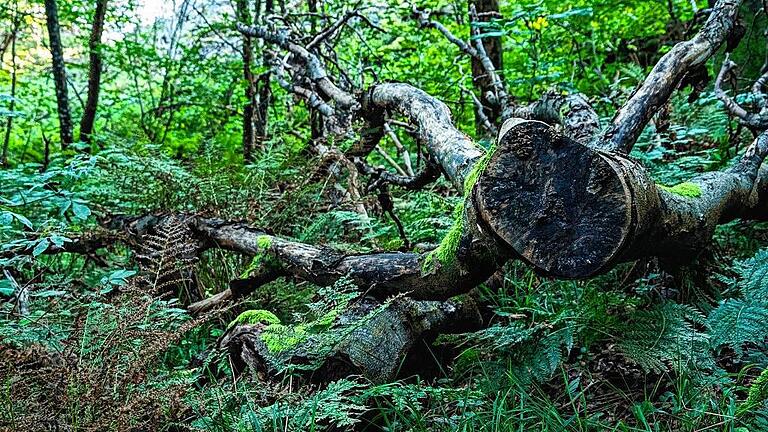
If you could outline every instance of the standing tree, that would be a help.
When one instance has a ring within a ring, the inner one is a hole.
[[[72,122],[68,99],[67,76],[60,33],[60,27],[56,0],[45,0],[46,24],[48,29],[50,49],[52,57],[52,69],[56,92],[57,105],[60,128],[60,133],[61,145],[63,149],[73,142]]]
[[[15,101],[18,74],[16,56],[17,39],[19,30],[20,19],[17,0],[14,4],[13,14],[11,16],[11,32],[9,36],[9,41],[11,48],[11,99],[9,109],[10,112],[6,120],[6,125],[2,147],[0,154],[0,166],[6,165],[8,161],[8,151],[10,142],[10,138],[13,125],[13,118],[16,101]],[[0,53],[4,53],[4,48]],[[3,55],[0,55],[1,60]]]
[[[244,161],[247,163],[252,161],[256,145],[255,133],[254,128],[256,111],[255,106],[256,92],[254,75],[252,71],[253,55],[253,51],[252,36],[243,33],[242,38],[242,49],[243,77],[245,81],[245,92],[246,102],[243,113],[243,133],[242,137],[243,155]],[[239,21],[251,26],[252,20],[251,13],[247,0],[236,0],[236,14]]]
[[[102,65],[101,39],[103,31],[108,0],[97,0],[89,42],[89,56],[88,93],[86,102],[80,125],[80,141],[90,143],[93,130],[98,103],[100,88]]]
[[[473,83],[480,93],[480,100],[486,115],[491,122],[497,122],[501,114],[498,105],[492,103],[493,85],[493,77],[486,73],[485,68],[480,59],[472,56],[472,67]],[[500,72],[503,68],[503,54],[500,36],[483,36],[483,30],[475,27],[472,33],[477,37],[482,36],[477,46],[481,45],[495,69]],[[469,5],[471,17],[475,26],[499,17],[499,7],[498,0],[470,0]],[[483,131],[481,111],[475,110],[477,132]]]

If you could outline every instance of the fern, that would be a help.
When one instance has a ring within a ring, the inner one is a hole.
[[[163,293],[171,291],[176,291],[188,299],[200,297],[200,293],[194,291],[193,268],[196,262],[195,248],[189,228],[183,221],[176,218],[171,218],[167,222],[158,227],[156,234],[148,234],[142,240],[143,251],[138,258],[144,262],[144,270],[143,281],[150,287],[153,293]]]
[[[733,298],[722,301],[717,308],[710,313],[707,322],[712,337],[711,341],[714,348],[726,346],[734,350],[740,357],[745,355],[744,346],[748,344],[757,345],[764,347],[768,328],[768,249],[763,249],[752,258],[734,263],[733,269],[737,274],[737,278],[730,280],[731,286],[741,292],[741,298]]]
[[[633,314],[630,320],[620,327],[621,336],[617,346],[620,352],[646,370],[661,372],[671,369],[680,370],[689,369],[701,371],[714,369],[715,365],[709,350],[709,336],[698,329],[706,320],[701,312],[690,306],[667,302],[646,310],[639,311]]]

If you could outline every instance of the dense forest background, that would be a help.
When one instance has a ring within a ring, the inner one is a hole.
[[[503,115],[494,98],[501,94],[471,51],[479,40],[496,70],[511,105],[526,106],[548,95],[582,95],[605,125],[674,44],[694,37],[716,5],[694,0],[441,1],[225,0],[7,0],[0,4],[0,353],[0,427],[4,430],[375,430],[768,431],[768,226],[745,217],[719,225],[708,245],[667,260],[644,256],[588,278],[556,278],[516,259],[453,304],[476,307],[472,320],[451,309],[438,331],[426,324],[449,306],[420,303],[401,313],[407,292],[365,307],[356,282],[345,276],[324,284],[303,275],[267,279],[259,270],[272,264],[262,252],[244,253],[223,241],[202,240],[184,221],[203,218],[213,233],[225,220],[260,229],[252,250],[270,249],[273,236],[322,247],[329,255],[440,250],[455,231],[465,200],[435,163],[413,122],[390,112],[379,141],[364,154],[355,153],[366,125],[326,115],[342,103],[319,95],[322,77],[304,87],[298,52],[243,27],[263,26],[308,49],[340,89],[359,96],[376,83],[406,82],[448,105],[455,126],[491,154]],[[688,179],[727,168],[767,125],[765,87],[752,85],[768,70],[768,5],[755,0],[740,4],[736,43],[722,48],[685,80],[642,131],[631,153],[659,187],[693,200],[699,192]],[[389,319],[406,326],[412,338],[395,356],[382,341],[381,349],[356,348],[364,329],[374,342]],[[243,328],[259,335],[271,355],[251,362],[231,335]],[[388,370],[326,361],[353,347],[368,357],[387,356]],[[189,307],[263,276],[247,294],[214,308]],[[751,123],[727,102],[755,113]],[[416,186],[402,179],[427,178]],[[739,66],[721,69],[726,58]]]

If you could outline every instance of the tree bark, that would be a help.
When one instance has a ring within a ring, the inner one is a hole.
[[[9,107],[9,111],[14,112],[16,99],[15,101],[17,82],[17,73],[16,50],[17,37],[19,29],[18,0],[14,4],[14,13],[12,17],[12,31],[10,35],[11,55],[11,99]],[[2,149],[0,153],[0,166],[6,166],[8,163],[8,153],[13,123],[13,113],[6,120],[6,125]],[[3,58],[0,55],[0,60]]]
[[[309,336],[306,341],[281,349],[270,347],[263,337],[266,328],[262,323],[240,324],[230,328],[220,340],[219,346],[227,350],[236,373],[240,373],[247,367],[254,371],[261,372],[267,379],[278,379],[295,366],[309,382],[329,382],[353,375],[361,375],[375,383],[389,382],[399,376],[406,376],[413,373],[422,373],[430,365],[421,358],[413,358],[420,345],[429,345],[437,335],[474,331],[482,327],[482,321],[475,302],[468,297],[443,302],[431,301],[419,301],[406,298],[397,298],[386,304],[370,297],[365,297],[352,305],[334,320],[337,332],[343,334],[340,341],[329,346],[322,338]]]
[[[473,79],[473,83],[480,93],[480,101],[484,109],[487,118],[491,124],[498,124],[502,111],[498,101],[490,100],[488,96],[493,94],[495,89],[492,77],[488,76],[484,66],[480,60],[471,56],[471,63]],[[485,51],[493,66],[498,71],[503,71],[503,54],[501,38],[497,36],[492,37],[484,37],[482,41]],[[499,4],[498,0],[469,0],[469,7],[474,6],[479,18],[479,22],[489,22],[493,17],[493,15],[499,15]],[[476,109],[475,116],[476,129],[478,133],[483,133],[484,128],[482,119]]]
[[[253,61],[253,51],[252,36],[243,33],[242,51],[243,71],[243,77],[245,81],[245,91],[246,103],[243,114],[243,137],[242,135],[244,161],[248,163],[253,161],[253,154],[255,151],[256,144],[254,127],[256,110],[255,105],[256,92],[255,87],[255,79],[251,68]],[[237,0],[236,3],[238,21],[248,25],[252,25],[252,19],[247,0]]]
[[[56,0],[45,0],[46,23],[49,35],[50,50],[52,55],[52,68],[56,92],[58,114],[60,127],[60,136],[62,149],[66,149],[73,141],[72,122],[68,99],[67,76],[63,55],[63,50],[60,33],[60,27]]]
[[[102,66],[101,38],[102,36],[108,0],[97,0],[89,42],[89,61],[88,90],[86,102],[80,124],[80,141],[90,144],[97,110],[100,89]]]

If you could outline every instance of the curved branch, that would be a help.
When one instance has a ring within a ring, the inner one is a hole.
[[[655,113],[669,98],[687,73],[696,67],[704,64],[724,42],[733,28],[737,17],[740,0],[718,0],[706,22],[701,29],[692,39],[676,44],[668,53],[663,56],[648,75],[643,83],[617,112],[612,121],[611,127],[603,134],[601,147],[607,150],[629,153],[646,125]]]
[[[413,12],[421,27],[434,28],[441,32],[446,39],[458,47],[460,51],[468,55],[478,61],[482,65],[483,69],[490,79],[495,95],[495,99],[502,112],[501,119],[503,121],[509,118],[513,115],[512,108],[509,102],[509,95],[496,69],[486,51],[481,39],[477,38],[474,47],[456,36],[447,28],[439,22],[430,20],[428,11],[423,11],[419,10],[414,7]],[[474,22],[477,17],[473,4],[470,7],[470,16]],[[476,30],[471,30],[476,37]]]
[[[465,179],[474,165],[486,152],[473,142],[468,136],[456,129],[451,119],[450,109],[443,103],[421,90],[407,84],[393,83],[374,85],[363,96],[363,106],[375,106],[381,109],[397,111],[409,119],[411,123],[418,125],[417,137],[426,147],[434,159],[442,168],[459,192],[463,190]]]
[[[270,32],[266,27],[260,26],[248,26],[238,23],[237,28],[241,33],[262,39],[289,51],[301,60],[305,66],[310,80],[315,83],[322,93],[327,97],[334,100],[340,107],[348,109],[354,108],[357,104],[355,97],[339,88],[329,78],[318,57],[305,48],[290,41],[286,30],[282,30],[277,32]]]
[[[744,125],[753,129],[764,130],[768,128],[768,118],[755,113],[750,113],[729,96],[725,92],[722,88],[722,84],[725,78],[737,65],[727,55],[720,70],[716,79],[714,86],[714,91],[716,96],[724,105],[727,111],[736,117]],[[757,85],[762,77],[756,83],[756,88],[761,89],[762,85]]]

